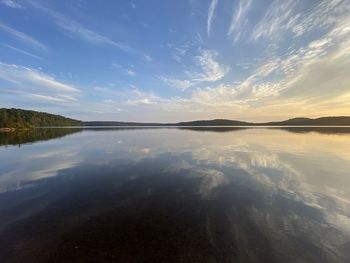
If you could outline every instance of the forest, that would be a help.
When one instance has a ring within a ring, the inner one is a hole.
[[[1,108],[0,111],[0,128],[7,128],[24,129],[38,127],[71,126],[82,126],[83,124],[81,121],[69,118],[64,117],[59,115],[51,114],[42,112],[27,110],[12,108],[11,109]]]

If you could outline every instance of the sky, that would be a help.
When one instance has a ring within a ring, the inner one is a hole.
[[[0,0],[0,107],[28,109],[49,112],[83,120],[108,120],[154,122],[172,122],[205,119],[224,118],[249,121],[261,121],[282,120],[295,117],[310,117],[350,115],[350,0],[137,0],[103,1],[81,0],[72,1],[36,0]]]

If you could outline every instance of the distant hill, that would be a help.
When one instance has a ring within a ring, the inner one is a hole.
[[[338,116],[340,117],[323,117],[314,119],[308,118],[295,118],[284,121],[278,122],[272,122],[266,123],[266,125],[275,126],[327,126],[350,126],[350,117],[342,116]]]
[[[323,117],[314,119],[308,118],[295,118],[283,121],[275,122],[256,123],[231,120],[224,119],[204,120],[193,121],[173,123],[148,123],[126,122],[104,121],[96,121],[84,122],[84,126],[181,126],[179,127],[186,126],[350,126],[350,117],[343,116],[339,117]]]
[[[42,112],[27,110],[11,108],[12,109],[0,108],[0,128],[25,128],[42,127],[65,126],[81,126],[84,124],[80,121],[58,115]]]
[[[213,120],[202,120],[186,122],[180,122],[175,125],[179,126],[247,126],[252,125],[251,123],[233,120],[221,119],[215,119]]]

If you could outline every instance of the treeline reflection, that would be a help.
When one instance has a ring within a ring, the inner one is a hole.
[[[277,129],[299,134],[315,132],[321,134],[335,134],[339,135],[344,134],[350,134],[350,127],[207,127],[163,127],[100,127],[78,128],[41,128],[21,131],[13,132],[6,132],[0,133],[0,146],[13,145],[17,145],[19,146],[23,144],[49,140],[58,138],[83,131],[89,132],[90,131],[117,131],[155,129],[175,129],[199,132],[213,132],[217,133],[234,132],[250,129]]]
[[[248,129],[274,129],[283,130],[294,133],[306,133],[315,132],[323,134],[350,134],[350,127],[343,126],[341,127],[314,127],[308,126],[300,127],[302,126],[296,127],[291,126],[287,127],[260,127],[232,126],[230,127],[228,126],[181,126],[183,127],[175,126],[171,127],[167,126],[141,126],[137,127],[133,126],[134,127],[122,126],[110,126],[108,127],[92,127],[84,128],[84,130],[89,131],[108,131],[112,130],[119,131],[117,130],[123,131],[127,130],[164,129],[175,129],[192,131],[205,132],[231,132],[240,131]]]
[[[78,128],[39,128],[35,129],[25,130],[13,132],[6,132],[0,133],[0,146],[15,145],[19,146],[23,144],[32,143],[41,141],[45,141],[66,136],[72,134],[77,133],[82,131],[84,129]]]

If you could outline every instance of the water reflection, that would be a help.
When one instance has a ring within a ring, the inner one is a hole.
[[[292,132],[293,133],[304,133],[315,132],[323,134],[350,134],[350,127],[278,127],[278,129],[280,129]]]
[[[15,148],[0,148],[0,250],[0,257],[6,262],[346,262],[350,256],[350,136],[345,134],[295,133],[278,129],[246,129],[222,132],[200,132],[196,130],[162,129],[136,130],[89,130],[61,139]]]
[[[36,128],[38,129],[33,129],[20,131],[16,132],[0,132],[0,145],[15,145],[20,146],[26,143],[33,143],[39,141],[43,141],[63,137],[70,134],[77,133],[83,130],[80,128]]]

